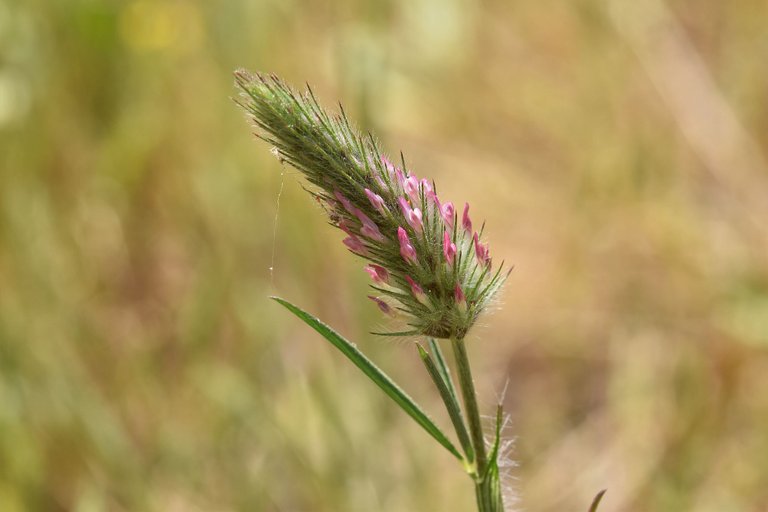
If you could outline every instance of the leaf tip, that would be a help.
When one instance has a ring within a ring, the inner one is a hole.
[[[431,358],[430,357],[426,350],[424,349],[420,343],[416,342],[415,343],[415,344],[419,352],[419,354],[422,360],[426,361]]]
[[[607,489],[603,489],[596,495],[589,509],[589,512],[596,512],[599,505],[603,497],[607,491]]]

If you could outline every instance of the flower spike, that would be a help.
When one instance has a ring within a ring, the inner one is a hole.
[[[343,112],[337,115],[323,110],[311,92],[298,93],[276,77],[238,71],[235,75],[241,94],[239,103],[259,130],[258,136],[277,148],[280,161],[296,167],[316,190],[310,190],[327,211],[333,225],[345,232],[344,244],[350,251],[370,261],[366,269],[375,287],[386,286],[387,297],[397,302],[413,332],[437,338],[463,338],[503,283],[506,274],[488,271],[492,265],[488,247],[473,230],[467,202],[458,225],[455,203],[438,199],[433,182],[407,171],[401,154],[399,166],[390,161],[381,151],[375,137],[357,132]],[[372,297],[385,314],[396,306]]]

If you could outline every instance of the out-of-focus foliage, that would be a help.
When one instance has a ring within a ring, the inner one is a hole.
[[[493,252],[516,264],[499,311],[486,318],[471,349],[486,413],[506,381],[518,467],[511,472],[527,511],[585,510],[597,490],[607,487],[604,511],[764,511],[768,506],[768,72],[768,3],[756,0],[610,0],[548,1],[396,0],[386,1],[0,0],[0,510],[110,510],[419,511],[471,509],[473,494],[453,459],[312,332],[266,299],[277,291],[316,314],[351,338],[431,411],[440,407],[411,343],[391,343],[365,334],[383,321],[365,299],[367,278],[299,187],[297,177],[254,140],[234,104],[231,71],[237,67],[276,72],[294,84],[309,80],[326,105],[342,98],[352,119],[380,134],[391,150],[404,149],[414,171],[437,180],[446,199],[471,201],[476,217],[486,217]]]

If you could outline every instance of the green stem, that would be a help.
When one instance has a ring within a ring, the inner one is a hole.
[[[467,418],[475,454],[475,458],[477,466],[477,473],[478,477],[484,474],[487,464],[486,450],[474,385],[464,340],[462,339],[451,338],[452,346],[456,363],[458,377],[465,407],[465,411]]]
[[[496,438],[492,454],[492,459],[489,464],[482,427],[471,370],[465,344],[463,339],[452,338],[451,340],[459,379],[459,383],[464,401],[466,415],[475,452],[476,470],[472,475],[475,482],[476,499],[479,512],[503,512],[504,508],[500,485],[497,461],[500,432],[500,405],[497,414],[497,423]]]

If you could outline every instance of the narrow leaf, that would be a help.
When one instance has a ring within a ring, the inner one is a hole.
[[[428,343],[430,351],[433,354],[435,362],[445,383],[455,402],[459,403],[457,392],[451,376],[449,368],[438,342],[434,338],[430,338]]]
[[[437,441],[458,459],[462,461],[462,456],[443,432],[439,429],[419,406],[398,386],[354,345],[318,319],[289,302],[279,297],[270,297],[286,308],[308,325],[314,329],[338,349],[353,363]]]
[[[370,332],[370,334],[378,336],[387,337],[399,337],[410,336],[414,335],[419,334],[419,330],[409,330],[411,331],[389,332]]]
[[[445,379],[438,366],[430,355],[421,345],[416,343],[421,358],[445,405],[450,419],[453,425],[465,454],[468,463],[471,464],[474,460],[474,452],[459,404],[454,393],[452,394],[450,389],[451,385],[446,383]]]
[[[608,489],[604,489],[599,492],[595,497],[589,509],[589,512],[596,512],[599,505],[603,497],[607,490]]]

